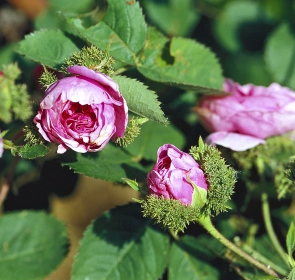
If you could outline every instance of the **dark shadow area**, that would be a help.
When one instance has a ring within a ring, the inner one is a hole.
[[[264,49],[266,40],[269,35],[274,29],[277,26],[274,24],[263,22],[245,22],[238,28],[237,32],[239,35],[239,39],[241,42],[245,51],[254,52],[263,51]]]

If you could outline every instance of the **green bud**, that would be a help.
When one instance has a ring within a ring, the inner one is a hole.
[[[134,118],[132,117],[129,121],[124,134],[124,137],[118,137],[115,142],[117,144],[123,147],[125,147],[132,143],[139,134],[140,132],[140,125],[141,125],[148,121],[148,119],[146,118]]]
[[[81,51],[73,53],[70,58],[65,61],[62,67],[62,71],[66,74],[68,74],[67,70],[67,66],[68,67],[76,65],[80,66],[84,66],[93,70],[103,73],[108,76],[110,76],[114,73],[113,66],[112,66],[114,62],[113,58],[109,55],[109,47],[105,52],[92,45],[89,47],[84,47]]]
[[[208,184],[207,199],[202,211],[209,215],[213,214],[213,212],[216,214],[226,211],[230,208],[228,205],[228,201],[231,197],[234,191],[234,187],[236,180],[236,173],[234,169],[225,163],[225,160],[221,157],[221,153],[216,147],[205,144],[201,140],[201,145],[198,147],[193,147],[190,149],[190,153],[199,164],[205,175]]]

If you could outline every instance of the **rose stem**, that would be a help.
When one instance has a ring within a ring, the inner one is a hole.
[[[258,261],[235,245],[230,241],[223,236],[213,225],[209,216],[207,215],[201,215],[199,219],[198,220],[199,224],[203,226],[208,232],[210,234],[216,239],[228,248],[241,257],[253,265],[265,272],[265,273],[275,277],[279,278],[279,276],[274,270],[270,268]]]
[[[287,257],[287,255],[279,242],[272,225],[270,214],[270,209],[268,200],[268,196],[266,193],[262,193],[261,197],[262,205],[262,210],[264,222],[266,229],[268,235],[274,247],[278,253],[284,261],[288,266],[289,268],[289,263]]]
[[[172,237],[177,241],[181,240],[180,239],[180,238],[177,233],[177,231],[175,231],[169,228],[169,231]]]

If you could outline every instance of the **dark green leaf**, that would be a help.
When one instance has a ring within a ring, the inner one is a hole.
[[[222,94],[222,88],[223,80],[221,68],[214,54],[207,48],[203,45],[191,39],[179,38],[172,38],[171,42],[157,31],[151,27],[149,30],[147,43],[139,58],[137,68],[143,75],[152,80],[169,84],[170,85],[201,92],[214,92]]]
[[[108,0],[108,8],[105,16],[101,22],[90,26],[85,27],[85,23],[83,22],[83,18],[79,17],[74,18],[68,17],[68,21],[81,35],[84,38],[89,42],[104,50],[110,45],[110,53],[114,58],[131,65],[135,64],[136,54],[143,48],[146,38],[146,24],[139,4],[134,0],[129,1],[123,0]]]
[[[239,1],[230,1],[224,8],[215,22],[215,27],[216,37],[225,48],[233,52],[240,51],[246,49],[252,51],[256,51],[260,47],[255,45],[264,40],[264,36],[272,29],[272,23],[260,4],[259,1],[247,1],[241,0]]]
[[[100,218],[96,220],[88,227],[80,244],[73,268],[72,280],[88,279],[89,280],[106,279],[151,280],[160,279],[165,269],[169,247],[169,236],[163,232],[151,226],[151,221],[147,219],[143,219],[140,210],[140,205],[130,204],[123,207],[119,207],[105,214]]]
[[[141,180],[145,178],[146,174],[142,166],[132,157],[125,152],[119,147],[109,144],[102,151],[95,153],[88,153],[84,154],[78,153],[72,153],[68,152],[70,156],[64,158],[63,165],[67,165],[77,173],[80,173],[92,177],[102,179],[108,181],[119,182],[123,182],[122,178],[127,178]],[[70,157],[72,154],[72,158]]]
[[[44,145],[42,144],[30,145],[32,144],[27,144],[23,146],[14,146],[12,150],[11,150],[14,155],[18,155],[23,158],[29,159],[33,159],[35,158],[44,156],[49,153],[49,149]]]
[[[164,114],[160,107],[160,103],[157,98],[157,96],[154,92],[150,90],[143,84],[137,80],[128,78],[123,76],[115,76],[113,79],[119,84],[119,88],[126,101],[128,105],[128,109],[132,112],[140,116],[145,117],[151,120],[159,122],[164,124],[168,124],[168,122],[164,115]]]
[[[290,255],[292,255],[293,250],[294,252],[295,246],[295,229],[293,221],[290,225],[287,235],[286,240],[286,244],[289,256]]]
[[[0,227],[1,231],[0,238],[0,271],[1,279],[10,280],[31,280],[42,279],[52,271],[59,265],[66,255],[68,250],[68,241],[66,228],[62,223],[51,216],[42,212],[24,211],[4,215],[0,219]]]
[[[287,86],[295,90],[295,69],[294,65],[295,61],[295,35],[287,24],[281,24],[272,34],[268,39],[265,51],[265,60],[269,70],[277,82]]]
[[[153,122],[148,122],[142,125],[142,126],[140,135],[136,138],[134,142],[127,146],[127,150],[137,158],[143,158],[147,160],[157,160],[157,151],[159,147],[165,144],[170,143],[176,145],[179,149],[183,148],[185,141],[184,137],[181,132],[171,125],[167,126],[167,127],[157,123]]]
[[[79,47],[68,37],[60,30],[41,30],[30,34],[26,36],[24,40],[19,43],[16,49],[17,52],[23,55],[32,60],[40,63],[52,68],[56,68],[63,63],[65,59],[69,57],[73,52],[79,51]]]
[[[169,280],[190,279],[211,280],[220,279],[219,271],[214,267],[204,260],[204,256],[202,251],[197,243],[197,239],[188,236],[184,236],[179,243],[174,242],[170,253],[170,257],[168,271]]]

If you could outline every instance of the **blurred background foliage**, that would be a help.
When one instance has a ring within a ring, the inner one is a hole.
[[[242,84],[249,83],[268,86],[272,81],[295,90],[295,1],[288,0],[156,0],[139,0],[147,22],[161,31],[168,37],[177,36],[192,38],[209,47],[216,55],[222,67],[224,77],[228,77]],[[59,160],[52,155],[33,161],[20,159],[16,162],[9,153],[5,153],[0,165],[1,170],[8,169],[13,164],[17,164],[14,185],[4,205],[4,212],[19,209],[48,209],[68,225],[72,245],[70,254],[59,270],[53,273],[48,279],[68,279],[73,259],[80,239],[85,228],[91,220],[115,205],[124,204],[136,195],[133,191],[120,186],[89,178],[75,174],[66,167],[61,166]],[[83,14],[91,22],[97,22],[104,16],[107,6],[106,0],[82,0],[78,1],[60,0],[12,0],[0,2],[0,65],[16,61],[22,70],[22,75],[19,81],[27,84],[33,101],[37,104],[43,93],[37,80],[40,75],[40,66],[13,51],[16,45],[27,34],[38,29],[60,29],[67,30],[66,22],[61,18],[65,15]],[[133,69],[129,69],[126,75],[137,78],[156,91],[162,104],[162,108],[172,124],[168,134],[164,129],[153,127],[143,126],[143,134],[139,137],[144,137],[154,130],[157,131],[157,141],[165,143],[172,134],[179,147],[185,149],[196,144],[200,135],[205,137],[207,133],[198,122],[197,117],[192,111],[192,107],[196,104],[198,97],[196,93],[157,83],[146,79]],[[218,217],[223,232],[230,237],[240,230],[242,224],[249,230],[260,223],[253,215],[243,218],[238,214],[233,215],[225,214]],[[245,206],[249,198],[245,194],[245,188],[241,187],[236,193],[235,200]],[[284,209],[277,209],[277,223],[288,227],[289,219],[282,220]],[[146,166],[150,166],[154,159],[156,151],[146,150]],[[236,274],[232,274],[226,270],[221,270],[221,279],[235,279]],[[127,148],[132,152],[137,150],[136,143]],[[232,212],[236,211],[236,203],[232,202]],[[253,207],[252,215],[258,207]],[[125,1],[132,4],[133,0]],[[6,126],[1,123],[1,129]]]

